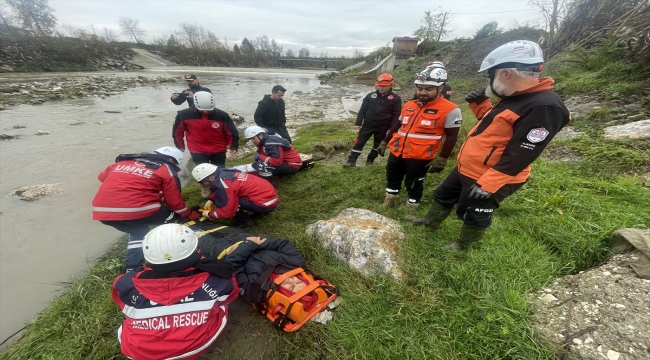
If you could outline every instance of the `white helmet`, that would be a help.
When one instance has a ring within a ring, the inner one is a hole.
[[[479,72],[482,72],[492,68],[520,68],[516,64],[531,65],[538,65],[525,68],[521,70],[541,72],[543,61],[544,63],[542,50],[538,44],[534,42],[526,40],[517,40],[500,46],[488,54],[481,64]]]
[[[197,110],[210,111],[215,109],[215,102],[213,94],[209,92],[205,91],[201,91],[194,93],[194,105]]]
[[[155,152],[160,154],[173,157],[177,162],[177,164],[181,164],[183,160],[183,153],[178,149],[174,147],[168,146],[167,146],[159,148],[155,150]]]
[[[194,179],[198,182],[202,181],[217,171],[218,167],[212,164],[207,163],[203,163],[196,166],[192,171],[192,175]]]
[[[259,126],[250,126],[245,129],[244,134],[244,135],[246,139],[250,139],[261,133],[266,133],[265,129]]]
[[[190,257],[195,251],[198,245],[198,239],[193,230],[186,226],[178,224],[165,224],[157,227],[150,231],[145,237],[142,243],[142,247],[145,259],[151,264],[166,264],[176,262]]]
[[[446,68],[439,62],[434,62],[426,67],[424,70],[416,74],[414,84],[430,85],[439,86],[444,85],[447,81],[448,78]]]

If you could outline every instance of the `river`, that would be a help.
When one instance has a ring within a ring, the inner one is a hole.
[[[40,311],[62,290],[71,276],[82,276],[92,264],[93,259],[103,254],[121,233],[92,219],[91,202],[100,183],[95,177],[121,153],[149,152],[164,145],[173,145],[171,133],[175,112],[186,107],[173,105],[169,99],[170,95],[185,88],[183,81],[154,87],[140,86],[104,99],[98,97],[69,100],[50,101],[40,105],[17,105],[0,112],[0,131],[19,138],[0,141],[0,342],[19,330]],[[229,68],[179,68],[173,67],[125,73],[102,72],[84,73],[0,74],[0,84],[37,81],[59,77],[74,77],[103,75],[156,77],[161,76],[178,76],[190,72],[197,75],[202,85],[211,89],[215,96],[217,108],[234,109],[250,123],[258,101],[278,83],[287,88],[286,99],[295,91],[309,92],[321,85],[315,75],[323,72],[318,70],[253,69]],[[32,202],[23,201],[10,194],[17,188],[40,184],[57,184],[58,193]],[[33,135],[38,130],[52,132],[48,135]],[[20,130],[13,126],[26,126]]]

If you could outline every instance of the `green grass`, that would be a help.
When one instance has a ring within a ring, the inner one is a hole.
[[[338,163],[318,162],[313,169],[279,179],[281,203],[276,212],[258,222],[255,232],[288,238],[303,252],[311,269],[340,287],[342,303],[329,325],[310,324],[294,334],[271,333],[271,341],[279,343],[274,358],[297,359],[345,358],[366,359],[552,359],[556,353],[539,342],[528,322],[531,316],[529,293],[542,288],[553,278],[596,265],[608,255],[607,239],[613,230],[623,227],[650,228],[650,191],[639,186],[634,178],[615,175],[616,167],[610,167],[605,144],[595,148],[577,139],[575,148],[587,155],[586,165],[560,164],[537,160],[529,183],[503,203],[479,248],[459,254],[442,251],[440,246],[454,240],[461,226],[460,220],[450,217],[437,232],[403,222],[406,198],[402,194],[397,207],[390,209],[380,207],[384,194],[384,166],[345,169]],[[115,334],[122,316],[110,300],[110,282],[121,270],[121,243],[98,262],[87,277],[77,281],[30,325],[23,336],[1,359],[54,359],[111,358],[120,354]],[[318,220],[330,218],[347,207],[365,208],[400,221],[406,236],[398,251],[398,261],[406,276],[402,283],[385,276],[366,278],[339,261],[303,232],[306,226]],[[299,130],[295,146],[300,152],[311,152],[315,146],[325,152],[347,151],[354,135],[352,121],[310,124]],[[428,176],[425,183],[426,195],[418,214],[426,213],[434,186],[444,178],[446,172]],[[196,183],[191,183],[182,191],[189,205],[202,204]],[[594,167],[601,167],[601,172],[593,172]],[[620,144],[608,148],[613,152]]]

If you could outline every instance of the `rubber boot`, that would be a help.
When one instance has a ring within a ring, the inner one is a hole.
[[[471,245],[479,241],[483,236],[486,230],[482,229],[473,228],[466,225],[463,225],[459,236],[457,241],[453,243],[441,247],[446,250],[455,251],[464,251],[468,249]]]
[[[408,215],[404,216],[405,220],[412,222],[416,224],[428,225],[432,229],[436,230],[440,227],[442,222],[447,218],[453,209],[453,207],[451,208],[446,207],[440,204],[434,200],[431,205],[425,217],[420,217],[412,215]]]
[[[279,187],[277,182],[273,176],[263,176],[262,178],[266,180],[275,188]]]
[[[372,166],[374,163],[375,158],[370,158],[372,157],[368,156],[365,164],[367,166]]]
[[[356,165],[356,160],[358,159],[351,157],[349,157],[346,163],[343,164],[344,167],[355,167]]]
[[[201,183],[200,182],[201,192],[201,197],[205,199],[209,199],[212,193],[209,185],[205,185]]]
[[[384,202],[380,205],[383,207],[390,207],[394,204],[397,199],[398,195],[394,195],[392,194],[386,193]]]
[[[406,208],[412,209],[416,209],[418,208],[420,203],[414,203],[407,200],[406,204]]]

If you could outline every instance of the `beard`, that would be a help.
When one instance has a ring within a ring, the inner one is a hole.
[[[506,93],[506,86],[502,83],[501,83],[499,79],[495,77],[493,81],[492,86],[488,85],[486,88],[485,92],[487,96],[491,98],[500,97],[504,97]],[[494,88],[494,91],[491,89]]]

